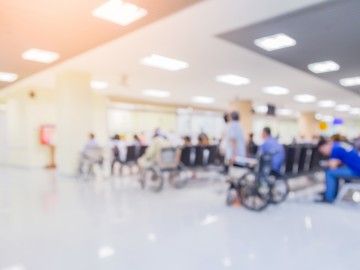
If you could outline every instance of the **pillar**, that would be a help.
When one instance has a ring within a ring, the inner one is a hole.
[[[98,135],[97,137],[100,143],[103,143],[107,136],[106,130],[107,130],[106,112],[107,106],[105,98],[94,93],[90,88],[90,84],[91,78],[90,74],[83,72],[69,71],[58,74],[56,82],[56,104],[57,110],[56,133],[56,161],[58,172],[63,175],[74,176],[77,170],[80,153],[87,140],[90,131],[96,135],[100,134],[100,139]]]
[[[252,102],[249,100],[235,100],[230,103],[230,110],[233,111],[238,111],[240,115],[240,123],[243,129],[245,138],[248,138],[248,135],[253,132],[253,121]]]
[[[307,140],[311,140],[312,139],[314,135],[318,135],[319,133],[319,127],[318,122],[315,117],[315,112],[301,112],[298,121],[300,136]]]

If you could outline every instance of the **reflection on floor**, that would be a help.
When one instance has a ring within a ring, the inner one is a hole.
[[[133,178],[109,179],[105,181],[81,182],[70,179],[61,179],[48,172],[16,169],[0,168],[0,269],[18,270],[119,269],[135,270],[140,269],[154,270],[171,269],[188,270],[197,269],[302,269],[358,269],[360,245],[360,215],[357,208],[314,204],[307,200],[296,197],[277,207],[272,206],[263,213],[253,213],[240,208],[227,208],[224,204],[224,193],[226,186],[222,183],[205,183],[190,186],[182,190],[167,188],[159,194],[141,191]]]

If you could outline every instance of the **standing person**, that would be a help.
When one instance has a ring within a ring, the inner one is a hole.
[[[325,170],[326,178],[326,187],[324,196],[322,201],[331,203],[335,200],[338,192],[339,186],[339,182],[340,178],[347,180],[347,179],[358,178],[360,179],[360,153],[352,146],[344,142],[335,142],[331,140],[321,140],[318,145],[318,149],[320,153],[326,157],[329,157],[329,161],[327,163],[327,167],[329,167]]]
[[[273,137],[271,133],[271,129],[269,127],[265,127],[262,132],[262,135],[263,143],[260,147],[259,152],[259,154],[271,154],[272,156],[272,173],[276,175],[280,175],[281,173],[281,169],[285,159],[285,151],[283,145],[280,144],[277,139]]]
[[[114,169],[117,162],[121,167],[122,170],[122,163],[124,163],[126,159],[126,153],[127,151],[126,144],[123,142],[118,134],[117,134],[113,137],[112,144],[112,157],[111,170],[111,174],[114,175]]]
[[[251,133],[250,132],[249,137],[247,144],[247,156],[250,157],[254,157],[256,154],[258,150],[258,146],[257,145],[254,141],[254,135],[255,134]]]
[[[228,129],[226,136],[226,150],[225,161],[228,165],[232,165],[238,156],[239,157],[245,157],[246,155],[246,145],[242,129],[240,125],[240,116],[238,112],[234,111],[230,113],[230,121]]]

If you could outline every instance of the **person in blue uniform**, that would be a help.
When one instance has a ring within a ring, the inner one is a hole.
[[[351,145],[344,142],[335,142],[331,140],[321,140],[318,145],[318,150],[324,157],[328,157],[329,159],[327,162],[327,168],[325,172],[326,176],[326,189],[324,195],[323,201],[332,203],[336,198],[338,192],[339,186],[339,180],[342,179],[348,180],[355,179],[360,179],[360,153]]]
[[[271,154],[272,156],[272,172],[276,175],[280,175],[281,173],[281,169],[285,159],[285,151],[283,145],[280,144],[277,139],[273,137],[271,133],[271,129],[269,127],[265,127],[262,132],[262,136],[263,142],[259,149],[259,154]]]

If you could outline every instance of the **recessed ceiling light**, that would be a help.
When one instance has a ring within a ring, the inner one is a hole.
[[[215,102],[215,99],[213,97],[201,96],[196,96],[192,98],[192,102],[195,103],[206,104],[210,104]]]
[[[142,91],[143,95],[151,97],[161,98],[165,98],[170,96],[170,92],[162,90],[154,89],[146,89]]]
[[[98,258],[100,259],[104,259],[110,257],[114,255],[115,251],[112,247],[108,246],[103,246],[98,249]]]
[[[269,36],[260,38],[255,40],[254,43],[257,46],[267,51],[272,51],[289,47],[295,46],[296,44],[296,40],[290,37],[283,33],[273,35]]]
[[[92,89],[97,90],[102,90],[107,89],[109,85],[108,82],[104,81],[92,80],[90,85]]]
[[[312,103],[316,101],[316,97],[312,95],[304,94],[300,94],[302,95],[296,95],[294,98],[295,101],[302,103]]]
[[[344,78],[339,81],[340,84],[345,87],[348,87],[360,85],[360,76],[356,77],[346,78]]]
[[[324,108],[330,108],[335,107],[336,103],[335,101],[331,100],[322,100],[318,102],[318,106]]]
[[[216,77],[216,81],[219,82],[228,84],[236,86],[245,85],[249,84],[250,82],[250,80],[248,78],[232,74],[223,74],[225,75],[220,75]]]
[[[351,108],[349,112],[350,114],[355,115],[360,115],[360,108]]]
[[[254,109],[256,113],[262,114],[266,114],[268,111],[268,106],[264,105],[258,105],[257,107],[256,105]]]
[[[189,64],[183,61],[182,61],[175,59],[170,58],[155,54],[153,54],[149,56],[142,59],[141,62],[144,65],[154,67],[171,71],[176,71],[184,69],[189,67]]]
[[[110,0],[105,3],[97,8],[92,12],[93,16],[97,17],[101,19],[109,21],[122,26],[125,26],[143,17],[147,14],[146,10],[135,5],[121,0]]]
[[[281,116],[288,116],[293,115],[294,112],[290,109],[288,109],[282,108],[284,109],[280,109],[276,110],[276,113]]]
[[[16,79],[17,81],[18,75],[14,73],[4,72],[0,72],[0,81],[5,82],[14,82]]]
[[[333,122],[334,118],[333,116],[329,115],[325,115],[318,113],[315,115],[315,119],[319,121],[329,122]]]
[[[340,69],[340,65],[335,62],[330,60],[328,61],[319,62],[313,63],[308,65],[308,69],[314,73],[318,74],[323,73],[336,71]]]
[[[59,59],[59,54],[55,52],[33,48],[26,51],[22,54],[22,58],[26,60],[31,61],[43,63],[47,63],[45,64],[51,63]]]
[[[274,95],[287,95],[289,92],[290,91],[286,88],[278,86],[271,86],[263,88],[263,92],[267,94]]]
[[[351,107],[350,105],[346,104],[340,104],[336,106],[335,109],[336,111],[341,112],[345,112],[350,111]]]

